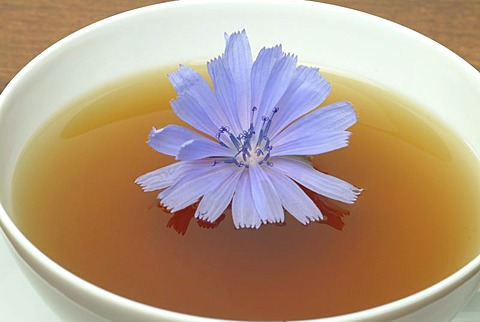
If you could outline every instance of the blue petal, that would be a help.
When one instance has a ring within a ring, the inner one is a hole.
[[[173,156],[176,156],[179,150],[183,143],[190,140],[195,139],[199,139],[204,138],[197,133],[184,127],[176,125],[168,125],[163,128],[157,130],[154,127],[150,133],[149,138],[147,142],[150,147],[161,153]]]
[[[185,173],[171,186],[160,193],[158,197],[163,205],[173,212],[180,210],[196,202],[213,187],[220,183],[224,180],[223,176],[224,170],[232,169],[232,165],[221,164],[214,166],[208,165],[200,166]],[[226,174],[230,173],[228,170]]]
[[[271,126],[270,132],[270,136],[273,137],[292,122],[303,115],[309,112],[321,104],[331,92],[331,88],[329,82],[321,76],[317,68],[313,68],[304,66],[298,66],[292,81],[285,93],[280,100],[277,105],[279,109]]]
[[[249,42],[245,30],[235,33],[230,36],[226,35],[226,47],[224,55],[224,58],[231,72],[233,80],[233,84],[235,91],[235,97],[236,107],[240,123],[242,129],[246,129],[250,122],[249,118],[251,107],[251,81],[252,55]]]
[[[281,57],[282,53],[282,48],[280,45],[272,48],[265,48],[261,49],[252,67],[251,77],[252,81],[252,107],[259,107],[262,100],[263,93],[269,77],[273,67],[276,61]]]
[[[271,141],[274,148],[272,148],[271,156],[294,155],[312,155],[327,152],[344,147],[348,145],[348,139],[351,133],[344,130],[353,125],[357,120],[357,114],[349,102],[338,102],[319,109],[303,117],[292,124]]]
[[[248,171],[243,171],[241,175],[237,184],[236,190],[232,202],[232,215],[235,227],[237,228],[258,228],[261,226],[262,222],[261,218],[256,209],[253,201],[250,180]]]
[[[135,181],[135,183],[141,185],[141,186],[145,192],[159,190],[163,189],[170,186],[174,184],[176,180],[182,176],[187,172],[194,170],[202,166],[208,166],[212,164],[212,160],[197,160],[199,161],[181,162],[176,162],[167,166],[163,167],[147,173],[139,177]]]
[[[256,106],[258,111],[255,126],[256,128],[260,128],[262,116],[269,116],[274,109],[290,84],[295,73],[297,61],[297,57],[289,54],[282,54],[275,62],[271,70],[265,70],[260,72],[267,74],[262,76],[267,78],[260,103]]]
[[[284,212],[282,208],[280,200],[275,192],[275,188],[270,180],[264,171],[263,167],[257,164],[253,164],[248,168],[249,173],[252,195],[255,207],[263,222],[276,223],[284,221]]]
[[[215,90],[215,94],[219,103],[225,114],[228,121],[228,123],[223,125],[227,126],[236,134],[242,132],[242,125],[241,125],[237,108],[235,81],[231,71],[225,58],[221,56],[210,61],[207,64],[208,71],[213,83]]]
[[[304,193],[300,187],[289,178],[281,172],[275,170],[275,166],[266,168],[264,168],[272,183],[276,188],[276,192],[284,208],[299,221],[304,224],[308,224],[311,221],[318,221],[324,218],[319,209],[309,197]]]
[[[271,156],[307,155],[314,155],[328,152],[348,146],[348,140],[352,132],[345,131],[339,132],[314,132],[312,133],[305,131],[302,138],[297,139],[293,139],[289,141],[281,143],[273,143],[275,148],[271,151]]]
[[[171,101],[170,104],[173,110],[179,118],[189,124],[193,127],[213,137],[215,137],[218,133],[220,126],[213,122],[210,117],[206,114],[203,106],[198,103],[189,93],[183,93],[177,97],[177,99]]]
[[[232,157],[236,153],[228,148],[222,146],[218,143],[208,139],[204,138],[197,138],[183,143],[177,154],[176,158],[177,160],[188,161],[201,159],[211,157]]]
[[[357,198],[357,196],[362,190],[354,186],[347,182],[332,176],[327,175],[316,170],[312,167],[304,162],[292,159],[280,157],[276,157],[270,159],[275,169],[282,172],[289,177],[307,188],[326,197],[348,203],[353,203]]]
[[[172,164],[155,170],[147,173],[139,177],[135,181],[135,183],[141,185],[141,186],[145,192],[152,191],[163,189],[173,184],[177,177],[176,173],[179,167],[181,167],[182,162],[177,162]]]
[[[195,218],[198,218],[210,222],[217,220],[230,203],[236,189],[238,181],[244,169],[237,167],[231,167],[228,169],[223,170],[223,174],[231,173],[222,181],[218,180],[215,182],[216,186],[203,196],[195,214]]]
[[[226,117],[218,102],[214,93],[204,78],[197,72],[185,66],[181,66],[178,70],[167,76],[177,92],[179,97],[176,104],[175,112],[186,122],[208,134],[215,136],[221,126],[225,125],[227,121]],[[196,126],[197,122],[202,123],[202,128]],[[185,109],[188,111],[181,110]]]

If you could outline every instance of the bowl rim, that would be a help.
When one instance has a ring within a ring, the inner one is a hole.
[[[116,307],[157,318],[162,318],[186,321],[227,321],[225,320],[191,315],[151,306],[123,297],[93,284],[66,270],[43,253],[20,231],[0,204],[0,226],[7,240],[23,261],[35,271],[41,271],[40,277],[45,280],[63,293],[62,284],[73,287],[81,292],[110,305]],[[402,317],[405,309],[418,309],[441,298],[467,281],[480,271],[480,254],[474,259],[451,275],[435,284],[409,296],[378,306],[356,312],[336,316],[302,321],[334,322],[351,321],[366,321],[377,316],[392,318]],[[19,82],[28,76],[32,68],[41,63],[46,57],[79,38],[107,25],[135,15],[139,15],[152,10],[161,10],[174,7],[178,9],[184,6],[212,4],[225,5],[225,1],[217,0],[182,0],[156,4],[128,11],[103,19],[74,32],[47,48],[33,59],[19,71],[0,94],[0,113],[3,113],[5,103]],[[315,7],[322,6],[331,12],[342,11],[354,15],[360,15],[370,19],[375,23],[390,27],[418,41],[434,47],[453,60],[460,68],[476,77],[480,84],[480,73],[472,66],[456,54],[433,40],[413,30],[388,20],[363,12],[330,4],[297,0],[232,0],[237,3],[241,2],[251,5],[268,3],[274,5],[292,4],[309,7]]]

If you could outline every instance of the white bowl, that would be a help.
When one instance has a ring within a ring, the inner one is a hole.
[[[404,96],[445,122],[468,143],[476,154],[480,156],[480,75],[475,69],[453,53],[431,40],[415,32],[385,20],[364,13],[329,5],[297,1],[268,1],[264,0],[212,1],[195,0],[160,4],[121,14],[82,29],[52,46],[29,63],[10,83],[0,97],[0,197],[3,208],[0,212],[0,224],[12,247],[20,264],[35,287],[66,321],[160,321],[194,321],[203,319],[147,306],[113,294],[91,284],[70,273],[44,255],[16,228],[8,214],[12,207],[10,190],[13,172],[19,155],[27,140],[50,115],[74,99],[109,81],[154,67],[208,60],[222,52],[224,44],[219,34],[246,29],[255,53],[264,45],[283,44],[286,51],[294,52],[303,61],[323,67],[327,70],[347,74],[373,82]],[[403,299],[371,309],[347,315],[323,319],[317,321],[449,321],[479,286],[480,256],[463,268],[435,285]]]

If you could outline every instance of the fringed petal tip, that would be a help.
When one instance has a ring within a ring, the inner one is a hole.
[[[317,223],[322,221],[324,220],[323,217],[322,218],[316,219],[312,218],[304,221],[298,221],[305,226],[307,226],[313,223]]]
[[[145,183],[143,176],[141,176],[136,179],[135,179],[134,183],[140,186],[141,188],[144,192],[148,192],[149,191],[148,188],[148,184]]]
[[[152,127],[151,131],[150,131],[146,142],[149,146],[152,140],[157,134],[161,133],[162,129],[157,129],[154,127]]]
[[[242,229],[259,229],[262,225],[273,224],[285,224],[287,220],[276,221],[272,220],[262,221],[260,218],[257,222],[253,223],[235,223],[235,227],[237,230]],[[298,220],[302,225],[307,226],[313,223],[317,223],[321,222],[325,220],[323,216],[322,214],[322,216],[318,218],[310,217],[302,221]],[[197,217],[200,219],[204,220],[206,220],[201,217]]]
[[[154,144],[155,139],[163,130],[163,128],[159,129],[157,129],[154,127],[151,128],[153,129],[149,132],[148,137],[146,142],[152,149],[156,150],[154,146],[155,146],[155,142]]]
[[[255,223],[244,223],[236,224],[235,227],[237,230],[242,229],[257,229],[257,230],[261,227],[262,223],[260,220],[259,222]]]
[[[178,95],[180,95],[190,90],[191,87],[203,79],[200,74],[191,68],[182,64],[178,64],[178,69],[166,75],[175,89]]]
[[[351,187],[349,187],[349,193],[345,193],[344,200],[343,200],[340,198],[332,198],[343,202],[349,204],[354,204],[358,199],[363,190],[363,189],[355,187],[356,186],[351,185]],[[347,182],[342,180],[342,181],[347,183],[348,184]],[[341,179],[335,178],[339,180]]]
[[[356,202],[358,198],[364,190],[363,188],[359,188],[354,186],[352,186],[351,190],[354,196],[352,199],[351,205],[352,204]]]
[[[166,188],[174,182],[178,176],[179,168],[181,168],[182,164],[176,163],[171,165],[151,171],[135,179],[134,183],[140,185],[143,191],[147,192],[159,190]]]
[[[147,175],[145,175],[137,178],[134,182],[136,184],[140,186],[144,193],[145,192],[150,192],[158,190],[158,189],[155,188],[151,186],[152,185],[148,183],[149,179],[144,177]]]
[[[240,30],[229,34],[226,32],[225,31],[224,36],[225,40],[229,40],[232,37],[240,35],[248,39],[245,28]]]

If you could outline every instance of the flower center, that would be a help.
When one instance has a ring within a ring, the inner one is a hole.
[[[269,131],[273,117],[279,110],[276,106],[272,111],[270,117],[262,116],[262,124],[258,134],[255,130],[253,123],[254,118],[257,108],[253,107],[251,111],[250,125],[248,130],[244,130],[236,136],[231,132],[227,126],[220,127],[217,137],[219,144],[225,147],[229,147],[226,143],[230,143],[230,147],[235,150],[236,154],[230,159],[223,160],[224,163],[233,163],[240,167],[248,167],[256,163],[260,165],[265,164],[270,167],[274,165],[268,161],[273,146],[270,144]],[[214,165],[218,162],[219,161],[215,161]]]

